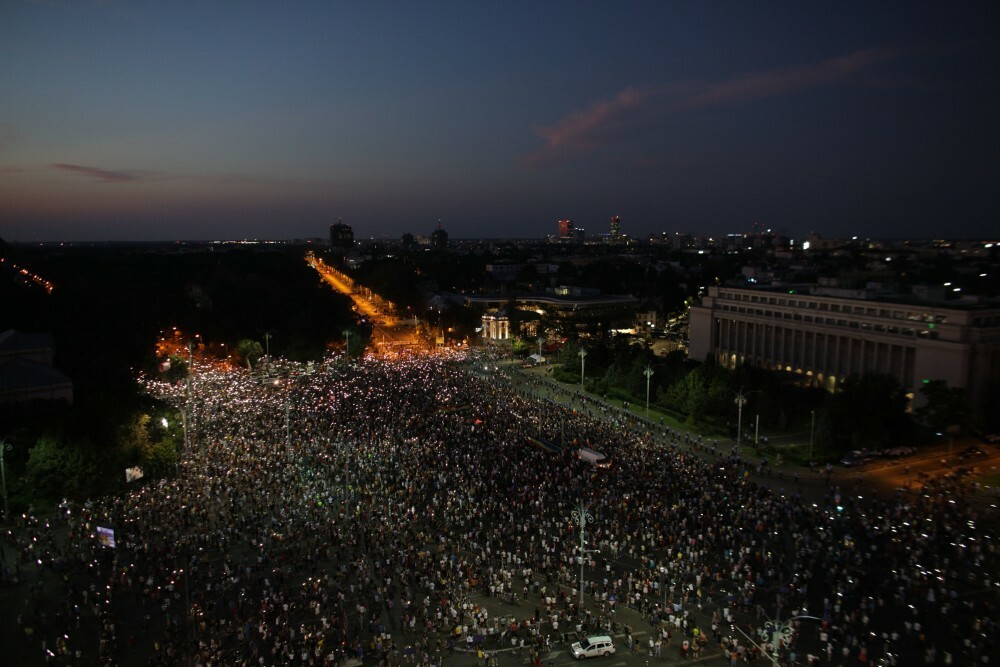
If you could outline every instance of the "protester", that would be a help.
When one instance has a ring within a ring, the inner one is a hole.
[[[148,664],[253,665],[333,665],[356,657],[393,665],[438,664],[458,646],[495,663],[495,650],[520,649],[539,665],[553,641],[618,630],[616,608],[629,604],[653,626],[646,645],[653,658],[720,650],[734,662],[752,658],[769,618],[816,617],[796,622],[803,640],[825,664],[866,661],[931,662],[948,653],[960,664],[982,664],[997,654],[996,536],[947,482],[931,482],[920,491],[862,505],[832,486],[826,502],[810,505],[752,482],[749,463],[705,440],[643,421],[591,398],[562,396],[546,378],[528,379],[488,358],[449,356],[329,360],[313,374],[288,361],[276,364],[277,381],[230,369],[197,368],[191,387],[143,380],[147,391],[185,410],[190,438],[175,475],[121,497],[59,507],[60,540],[51,524],[27,514],[7,537],[17,550],[15,578],[30,568],[59,591],[53,606],[38,586],[28,597],[19,621],[22,637],[66,664],[115,664],[123,653],[149,649]],[[582,504],[595,521],[587,525],[583,606],[578,605],[580,525],[572,514]],[[572,455],[573,443],[607,453],[613,467],[599,470]],[[512,606],[512,618],[491,616],[479,601],[485,595]],[[96,537],[96,525],[115,529],[116,547],[103,546]],[[567,446],[555,454],[538,443]],[[482,635],[490,647],[471,644]],[[712,627],[713,643],[700,629]]]

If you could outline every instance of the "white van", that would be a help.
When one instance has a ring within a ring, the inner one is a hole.
[[[577,451],[577,455],[580,459],[589,463],[593,466],[603,468],[610,467],[610,462],[604,454],[588,447],[580,447]]]
[[[591,636],[571,645],[571,652],[574,658],[579,659],[587,657],[603,656],[614,654],[616,650],[611,636]]]

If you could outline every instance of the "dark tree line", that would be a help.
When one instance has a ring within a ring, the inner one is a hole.
[[[105,246],[92,248],[54,249],[17,248],[18,260],[56,284],[51,295],[16,283],[0,282],[0,331],[11,328],[27,332],[52,332],[55,344],[55,367],[70,377],[74,385],[74,405],[47,403],[0,405],[0,437],[13,446],[5,458],[12,509],[65,496],[82,498],[119,489],[125,484],[124,468],[139,465],[148,478],[170,473],[182,441],[180,416],[141,396],[134,377],[139,369],[158,375],[155,346],[161,332],[177,327],[202,352],[225,357],[228,350],[239,362],[246,351],[260,355],[255,348],[240,347],[241,340],[263,345],[266,332],[272,354],[299,360],[320,358],[332,341],[342,341],[344,329],[354,330],[360,343],[365,327],[356,326],[349,299],[332,291],[304,261],[304,248],[289,248],[268,252],[154,252],[145,247]],[[187,376],[186,355],[175,355],[162,378],[177,381]]]
[[[587,342],[585,364],[588,391],[629,401],[635,406],[645,405],[648,380],[650,406],[679,418],[691,425],[732,438],[737,435],[737,394],[744,393],[743,436],[752,433],[758,415],[763,433],[797,436],[797,442],[807,442],[815,413],[815,451],[830,459],[856,449],[881,449],[911,443],[947,429],[969,429],[969,409],[963,390],[948,387],[941,381],[926,384],[923,391],[924,406],[911,414],[907,395],[891,376],[876,374],[846,377],[834,393],[801,385],[801,379],[746,367],[731,370],[712,363],[691,363],[681,351],[658,357],[645,345],[629,344],[623,337],[609,342]],[[580,341],[568,341],[558,352],[556,378],[567,383],[580,383]]]

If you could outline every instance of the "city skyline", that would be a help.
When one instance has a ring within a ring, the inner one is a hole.
[[[788,3],[635,3],[624,7],[591,2],[406,4],[393,2],[333,5],[311,1],[283,7],[257,1],[211,5],[103,2],[5,3],[0,18],[0,234],[8,242],[319,237],[341,217],[360,238],[428,234],[440,222],[452,238],[539,237],[555,234],[558,219],[571,219],[591,237],[608,232],[610,217],[620,215],[622,233],[639,238],[663,231],[719,236],[760,225],[801,238],[813,230],[827,236],[974,238],[990,236],[998,210],[998,50],[987,3],[838,4],[836,10]]]

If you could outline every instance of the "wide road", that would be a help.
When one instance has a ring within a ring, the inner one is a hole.
[[[844,493],[869,497],[876,493],[883,499],[901,490],[917,490],[928,480],[957,477],[963,480],[963,495],[969,502],[995,513],[1000,502],[1000,493],[997,489],[979,485],[976,480],[985,475],[995,477],[1000,467],[1000,447],[985,444],[972,437],[956,437],[953,443],[942,442],[922,447],[916,455],[893,459],[877,459],[863,466],[851,467],[835,464],[828,476],[822,466],[814,470],[786,462],[780,465],[771,464],[764,472],[753,471],[752,477],[758,482],[786,495],[797,494],[809,502],[821,501],[834,487]],[[514,374],[514,382],[520,376],[535,380],[529,390],[541,398],[555,401],[571,408],[586,410],[582,401],[579,387],[560,383],[548,377],[544,366],[523,370],[515,360],[506,360]],[[602,404],[613,410],[629,415],[639,423],[647,422],[637,410],[627,410],[586,393],[591,406]],[[707,437],[705,443],[717,441],[718,447],[727,451],[735,442],[719,437]],[[752,447],[742,446],[740,454],[750,462],[759,458]],[[707,458],[715,456],[696,445],[681,445],[689,448],[691,453]],[[983,456],[964,453],[971,447],[981,450]],[[656,425],[649,422],[654,435],[657,431]]]
[[[359,288],[338,270],[328,265],[311,253],[307,253],[306,262],[317,271],[324,281],[334,290],[351,298],[356,311],[363,317],[369,320],[373,325],[372,342],[379,347],[399,346],[414,347],[420,344],[415,333],[414,321],[397,318],[391,311],[391,304],[366,288]]]

